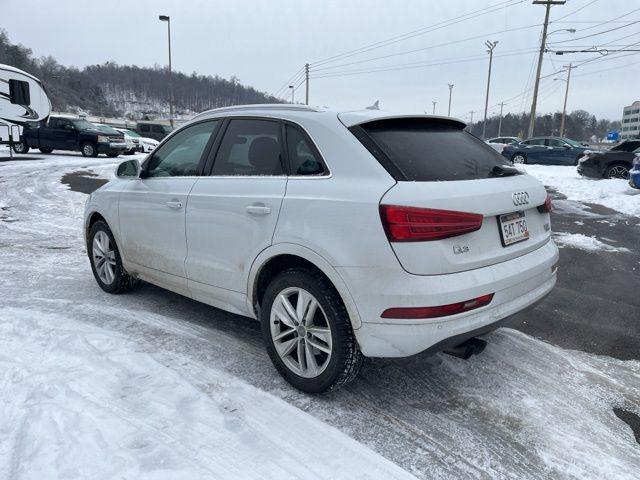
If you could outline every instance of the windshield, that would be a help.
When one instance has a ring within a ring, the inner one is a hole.
[[[640,142],[624,142],[610,149],[613,151],[632,152],[636,152],[640,146]]]
[[[98,129],[97,126],[85,120],[73,120],[72,122],[76,129],[81,130],[94,130]]]
[[[109,134],[116,134],[120,136],[121,132],[119,132],[113,128],[106,125],[95,125],[96,128],[101,132]]]
[[[584,146],[580,143],[576,141],[566,138],[562,139],[567,143],[574,147],[582,147]]]

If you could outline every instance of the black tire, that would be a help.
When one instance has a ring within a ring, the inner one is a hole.
[[[97,148],[94,143],[88,142],[84,142],[81,146],[81,152],[84,157],[97,157],[98,153]]]
[[[518,152],[512,156],[511,160],[513,164],[527,164],[527,158],[526,154],[519,152]],[[521,161],[515,161],[518,160],[519,156],[523,160]]]
[[[28,145],[22,140],[18,141],[20,142],[13,143],[12,147],[15,153],[18,154],[24,154],[28,153],[29,149]]]
[[[118,157],[119,153],[107,153],[106,156],[110,158],[114,158]]]
[[[362,368],[364,357],[358,347],[345,306],[332,284],[320,273],[301,268],[292,268],[277,275],[266,288],[261,305],[260,315],[263,337],[270,359],[283,378],[295,388],[308,393],[319,393],[338,389],[355,379]],[[292,287],[302,288],[314,296],[321,308],[327,323],[331,330],[331,356],[325,369],[317,376],[308,378],[297,375],[281,359],[275,347],[271,332],[271,312],[274,301],[278,295],[286,289]]]
[[[134,289],[140,282],[130,275],[124,270],[120,254],[114,236],[106,223],[100,220],[93,224],[87,236],[87,252],[94,277],[101,289],[110,294],[119,294],[128,292]],[[101,278],[96,267],[96,259],[93,253],[93,247],[94,239],[99,232],[104,232],[108,237],[113,248],[115,258],[114,277],[112,282],[108,283]]]
[[[39,148],[39,151],[44,154],[48,154],[52,152],[54,150],[51,148]]]
[[[629,180],[629,169],[628,165],[623,164],[619,163],[609,165],[605,170],[604,178],[611,179],[622,179]]]

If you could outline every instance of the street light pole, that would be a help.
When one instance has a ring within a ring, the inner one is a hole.
[[[289,89],[291,90],[291,103],[294,104],[294,87],[293,85],[289,85]]]
[[[566,86],[565,95],[561,120],[560,133],[560,137],[564,136],[565,123],[566,113],[566,109],[568,96],[571,72],[572,68],[577,68],[570,63],[569,65],[564,65],[565,68],[567,68],[567,73]]]
[[[159,18],[160,21],[166,21],[168,30],[168,49],[169,71],[169,76],[170,98],[169,102],[170,106],[170,123],[173,128],[174,124],[173,116],[174,118],[173,105],[173,97],[172,74],[171,49],[170,21],[170,16],[164,15],[160,15]]]
[[[501,128],[503,116],[503,108],[505,104],[506,103],[502,102],[498,105],[500,105],[500,113],[498,131],[498,137],[502,136],[501,135]]]
[[[548,24],[549,22],[550,9],[552,5],[564,5],[567,0],[534,0],[532,4],[538,4],[545,5],[546,9],[541,42],[536,73],[531,110],[530,113],[530,119],[527,136],[529,138],[533,136],[534,132],[536,109],[539,85],[542,63],[546,45]]]
[[[486,136],[486,127],[488,108],[489,95],[491,75],[493,51],[498,43],[498,41],[491,42],[486,40],[485,44],[488,48],[487,52],[489,53],[489,66],[487,84],[485,104],[484,117],[482,138],[484,139]]]
[[[448,84],[449,92],[448,111],[447,116],[449,116],[450,118],[451,112],[451,106],[452,94],[452,90],[454,86],[454,84]]]
[[[437,101],[432,101],[433,106],[433,110],[432,114],[435,115],[435,113]]]

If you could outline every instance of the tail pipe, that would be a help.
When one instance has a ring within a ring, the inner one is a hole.
[[[458,345],[447,349],[443,350],[444,353],[466,360],[470,358],[471,356],[479,354],[486,348],[487,342],[477,337],[473,337]]]

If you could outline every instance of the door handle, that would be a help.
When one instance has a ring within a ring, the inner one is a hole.
[[[267,215],[271,213],[271,208],[262,204],[252,204],[254,205],[249,205],[246,207],[246,211],[250,214],[255,215]]]
[[[172,201],[170,201],[166,202],[166,206],[173,209],[181,209],[183,205],[182,202],[174,200]]]

